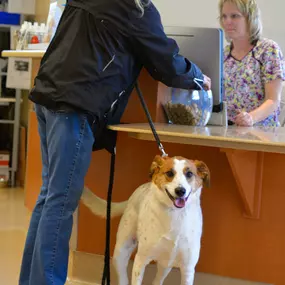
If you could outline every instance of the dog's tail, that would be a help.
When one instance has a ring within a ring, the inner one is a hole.
[[[107,202],[104,200],[95,195],[91,190],[86,187],[84,187],[83,193],[81,199],[82,202],[90,209],[92,213],[103,218],[106,218],[106,212]],[[111,208],[111,217],[113,218],[122,215],[127,205],[127,201],[123,202],[117,203],[112,203]]]

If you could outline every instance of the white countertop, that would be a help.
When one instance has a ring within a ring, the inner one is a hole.
[[[162,142],[168,142],[186,144],[199,145],[224,148],[261,151],[275,153],[285,153],[285,128],[281,127],[276,128],[274,127],[253,127],[249,128],[232,126],[228,127],[211,126],[205,127],[194,127],[178,125],[162,124],[154,124]],[[110,126],[110,129],[122,132],[127,132],[132,137],[143,140],[154,140],[149,124],[145,123],[143,124],[125,124]]]
[[[18,57],[35,58],[42,58],[44,56],[45,52],[45,50],[6,50],[2,51],[2,56],[5,57]]]

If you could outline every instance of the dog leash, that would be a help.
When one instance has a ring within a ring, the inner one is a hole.
[[[115,169],[115,165],[116,149],[115,147],[112,153],[111,152],[111,157],[110,174],[108,190],[107,199],[107,203],[106,226],[106,241],[105,248],[104,267],[102,279],[101,285],[111,285],[110,262],[110,246],[111,224],[111,213],[112,193],[114,181]],[[143,96],[142,92],[139,86],[138,82],[136,82],[135,87],[140,99],[142,105],[148,119],[149,124],[153,133],[155,139],[159,149],[162,154],[162,157],[165,157],[169,155],[165,151],[163,146],[157,133],[153,122],[146,103]]]
[[[163,146],[158,135],[153,122],[150,114],[146,103],[143,96],[142,92],[139,86],[138,81],[136,81],[135,86],[136,90],[138,94],[142,105],[148,119],[149,124],[153,133],[155,139],[157,143],[158,147],[162,154],[162,157],[167,157],[168,155],[165,151]],[[193,79],[194,83],[202,90],[204,90],[202,86],[203,84],[203,80],[196,78]]]
[[[107,198],[107,205],[106,226],[106,238],[104,264],[104,268],[101,285],[102,284],[103,285],[108,284],[106,285],[111,285],[110,268],[110,246],[111,226],[111,213],[112,193],[114,180],[115,168],[116,149],[115,147],[111,155],[110,175],[109,182]]]
[[[153,122],[147,106],[145,101],[141,90],[139,86],[138,82],[136,82],[135,85],[136,90],[138,94],[142,105],[148,119],[149,124],[153,133],[155,139],[157,143],[158,147],[162,154],[162,158],[163,157],[169,156],[168,155],[165,151],[163,146],[157,133]]]

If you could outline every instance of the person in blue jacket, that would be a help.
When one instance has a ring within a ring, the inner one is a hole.
[[[167,37],[164,32],[159,13],[152,2],[144,0],[69,0],[62,15],[58,28],[42,60],[40,68],[29,96],[30,100],[34,102],[41,144],[42,160],[42,188],[32,215],[24,250],[19,285],[62,285],[66,283],[70,239],[73,221],[73,214],[78,205],[84,185],[84,178],[88,170],[94,143],[101,139],[98,133],[101,125],[112,108],[114,102],[119,102],[112,120],[118,123],[140,72],[143,67],[150,73],[153,78],[171,87],[187,89],[198,89],[193,78],[201,79],[206,89],[210,89],[211,82],[194,63],[179,54],[179,49],[175,41]]]

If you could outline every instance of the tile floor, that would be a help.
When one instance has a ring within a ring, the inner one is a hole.
[[[8,189],[0,189],[0,285],[17,285],[22,254],[22,251],[24,246],[25,238],[30,216],[24,205],[24,192],[22,188]],[[264,283],[259,283],[236,280],[203,274],[197,274],[195,285],[260,285]],[[67,284],[69,285],[87,285],[88,283],[72,281]],[[93,261],[92,264],[84,263],[86,267],[93,271],[94,269]],[[173,285],[173,281],[169,284]],[[179,278],[175,278],[176,281]],[[165,282],[168,285],[169,283]]]
[[[29,214],[23,204],[24,194],[23,189],[19,188],[15,189],[0,189],[0,263],[0,284],[7,285],[15,285],[17,284],[20,266],[22,252],[25,240],[27,226],[29,219]]]
[[[26,234],[29,222],[30,214],[24,205],[24,190],[21,188],[0,189],[0,264],[0,285],[18,285],[18,278],[19,274],[23,248],[25,242]],[[75,282],[71,282],[67,285],[84,285],[84,283]]]

